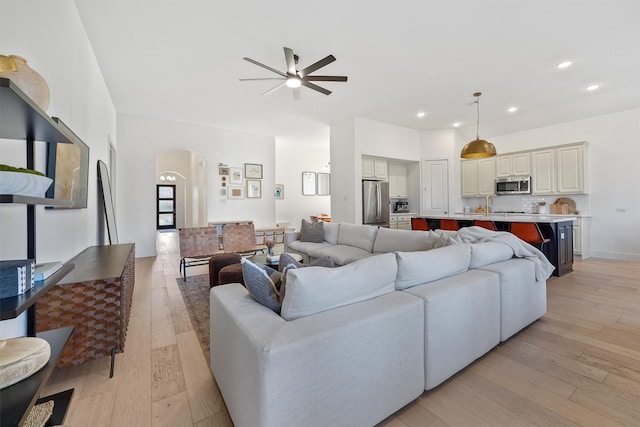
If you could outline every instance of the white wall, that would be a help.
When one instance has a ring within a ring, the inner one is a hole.
[[[27,2],[19,0],[2,0],[3,22],[0,26],[1,54],[18,54],[27,59],[29,65],[43,76],[50,88],[51,100],[47,113],[62,119],[90,148],[90,159],[88,197],[88,207],[84,209],[62,210],[46,210],[42,207],[36,207],[37,238],[36,243],[37,262],[66,261],[87,247],[97,244],[98,217],[97,182],[96,164],[99,159],[108,163],[108,142],[109,134],[115,145],[116,125],[116,113],[73,0],[53,0],[45,2]],[[26,209],[22,206],[2,206],[0,212],[0,259],[26,258]],[[1,140],[0,145],[0,162],[16,166],[25,166],[25,145],[23,141],[11,141]],[[43,143],[38,143],[36,149],[36,168],[44,172],[45,152]],[[3,322],[0,331],[21,333],[15,328]],[[20,319],[16,324],[24,324]]]
[[[297,135],[276,138],[276,183],[284,185],[284,199],[275,200],[275,217],[278,224],[288,222],[289,226],[299,229],[302,218],[309,220],[309,216],[324,213],[331,215],[331,196],[302,196],[302,171],[327,173],[332,171],[326,168],[330,161],[329,127],[323,126]],[[266,197],[274,198],[274,188],[263,189]],[[332,181],[332,192],[337,189]]]
[[[119,141],[118,150],[119,176],[117,192],[117,219],[120,240],[136,242],[136,256],[152,256],[156,254],[155,241],[156,225],[155,214],[156,155],[170,149],[186,149],[195,151],[201,155],[206,163],[207,201],[207,221],[253,220],[257,228],[274,226],[276,221],[274,199],[272,193],[275,183],[275,139],[271,137],[157,120],[127,115],[118,115],[118,131]],[[230,200],[220,194],[218,163],[224,163],[231,167],[244,167],[244,163],[257,163],[263,165],[262,198]],[[203,197],[199,192],[193,197]]]

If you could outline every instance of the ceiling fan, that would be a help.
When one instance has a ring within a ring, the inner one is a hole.
[[[329,55],[322,59],[301,70],[297,70],[296,66],[299,58],[290,48],[284,47],[285,60],[287,68],[286,72],[282,72],[252,59],[247,57],[242,58],[245,60],[282,76],[277,78],[258,78],[238,79],[242,81],[267,80],[282,80],[282,82],[262,94],[266,95],[285,85],[293,89],[293,100],[300,101],[300,86],[304,86],[317,91],[326,95],[332,94],[332,92],[311,82],[314,81],[347,82],[347,76],[328,76],[310,75],[311,73],[337,60],[333,55]]]

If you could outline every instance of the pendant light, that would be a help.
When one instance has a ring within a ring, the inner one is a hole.
[[[477,132],[476,139],[466,144],[461,151],[461,158],[469,159],[473,159],[491,157],[497,154],[495,146],[488,141],[479,139],[479,124],[480,120],[479,105],[479,97],[481,96],[481,92],[477,92],[472,95],[476,97],[477,113]]]

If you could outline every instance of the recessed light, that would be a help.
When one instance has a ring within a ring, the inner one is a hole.
[[[457,127],[461,126],[461,123],[460,122],[456,122],[452,124],[453,127]]]
[[[588,86],[585,89],[588,91],[592,91],[596,90],[601,86],[597,84],[593,84]]]
[[[559,69],[563,69],[568,67],[572,65],[572,61],[564,61],[559,63],[555,66]]]
[[[513,106],[511,107],[510,107],[506,110],[510,113],[513,113],[517,111],[518,109],[517,107]]]
[[[417,115],[418,118],[422,118],[425,117],[425,113],[423,112],[418,112]]]

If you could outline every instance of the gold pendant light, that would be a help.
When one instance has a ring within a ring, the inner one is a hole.
[[[461,151],[461,158],[469,159],[473,159],[491,157],[497,154],[495,146],[488,141],[479,139],[479,123],[480,119],[479,106],[479,97],[481,96],[481,92],[477,92],[472,96],[476,97],[477,113],[477,132],[476,139],[466,144]]]

